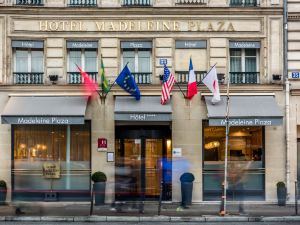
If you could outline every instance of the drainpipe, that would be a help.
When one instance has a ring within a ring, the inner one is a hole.
[[[287,201],[289,201],[290,197],[290,108],[289,110],[290,104],[290,84],[288,78],[288,61],[287,57],[288,45],[288,32],[287,11],[287,0],[284,0],[283,3],[283,45],[284,51],[283,58],[284,56],[283,63],[283,77],[285,81],[285,106],[286,126],[286,179],[287,197]]]

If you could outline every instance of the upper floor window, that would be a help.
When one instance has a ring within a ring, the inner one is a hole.
[[[43,84],[44,64],[44,53],[43,51],[44,45],[43,41],[12,41],[13,52],[14,58],[14,84]]]
[[[128,62],[128,66],[131,72],[135,79],[136,83],[143,84],[150,84],[151,82],[152,68],[151,70],[152,61],[151,57],[152,53],[152,42],[140,42],[136,41],[138,42],[121,42],[122,54],[122,65],[125,66]]]
[[[72,41],[68,41],[67,43],[68,55],[68,79],[70,84],[78,84],[83,83],[82,77],[81,76],[78,70],[76,65],[77,65],[83,69],[96,83],[97,79],[98,72],[97,61],[97,54],[98,42],[86,42]]]
[[[44,0],[15,0],[15,4],[18,5],[22,5],[37,6],[43,6],[44,4]]]
[[[259,0],[230,0],[230,6],[242,6],[246,7],[257,6],[259,5]]]
[[[260,42],[230,42],[230,79],[231,83],[236,83],[240,84],[243,83],[250,84],[254,83],[259,83],[259,58]]]
[[[97,6],[97,0],[68,0],[68,6],[75,7],[93,7]]]
[[[153,2],[152,4],[152,0],[122,0],[121,4],[123,5],[121,6],[152,6]]]

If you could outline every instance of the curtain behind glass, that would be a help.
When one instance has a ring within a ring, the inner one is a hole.
[[[151,71],[150,68],[150,58],[151,52],[149,51],[138,51],[138,71],[142,73],[144,72],[149,73]]]
[[[31,54],[31,72],[43,72],[43,51],[32,51]]]
[[[257,72],[256,57],[256,49],[245,49],[245,72]]]
[[[132,72],[135,72],[135,51],[133,50],[123,50],[123,64],[124,66],[128,63],[129,70]]]
[[[242,60],[241,55],[241,49],[230,49],[230,72],[242,72],[242,65],[241,65],[242,63],[241,58]]]
[[[67,72],[78,72],[78,70],[76,66],[76,64],[81,67],[82,67],[81,62],[81,50],[70,50],[69,53],[69,71]]]
[[[16,71],[14,72],[30,72],[28,66],[28,59],[29,61],[28,51],[26,50],[16,50],[16,63],[15,61],[16,65]]]
[[[94,50],[85,50],[85,68],[84,68],[86,72],[97,72],[97,52]]]

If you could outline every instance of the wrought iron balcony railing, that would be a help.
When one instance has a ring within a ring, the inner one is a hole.
[[[136,83],[139,84],[151,84],[152,82],[152,73],[150,72],[146,73],[132,73],[132,74],[134,77]]]
[[[15,3],[15,5],[20,5],[35,6],[43,6],[44,4],[44,0],[16,0]]]
[[[152,6],[152,0],[122,0],[122,6]]]
[[[14,77],[14,84],[31,85],[39,84],[43,84],[43,77],[44,73],[37,73],[20,72],[16,73],[13,73]]]
[[[260,73],[258,72],[230,72],[230,83],[233,84],[258,84],[259,82],[259,77]]]
[[[83,84],[84,82],[84,80],[83,80],[81,75],[80,72],[68,72],[68,77],[69,81],[68,79],[69,84]],[[96,83],[97,83],[97,77],[98,73],[96,72],[86,72],[92,80]]]
[[[235,6],[248,7],[257,6],[259,5],[258,2],[259,4],[258,0],[230,0],[230,6]]]
[[[184,84],[188,83],[188,79],[189,71],[175,71],[176,77],[176,82],[180,84]],[[199,85],[204,77],[205,77],[206,73],[206,71],[195,71],[196,79],[197,84]]]
[[[97,0],[69,0],[68,5],[68,6],[73,7],[96,7],[97,5]]]
[[[207,4],[207,0],[176,0],[176,4],[187,4],[202,5]]]

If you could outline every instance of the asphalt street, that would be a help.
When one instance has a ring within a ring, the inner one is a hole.
[[[50,225],[84,225],[88,224],[90,225],[94,224],[101,225],[150,225],[154,223],[150,222],[138,222],[140,223],[134,222],[91,222],[73,222],[69,223],[61,222],[26,222],[20,221],[22,222],[0,222],[0,225],[21,225],[19,224],[26,225],[37,225],[41,224]],[[206,222],[200,223],[202,222],[155,222],[156,225],[168,225],[172,224],[179,225],[197,225],[201,224],[206,225],[241,225],[241,223],[244,225],[299,225],[299,222],[218,222],[214,223]]]

